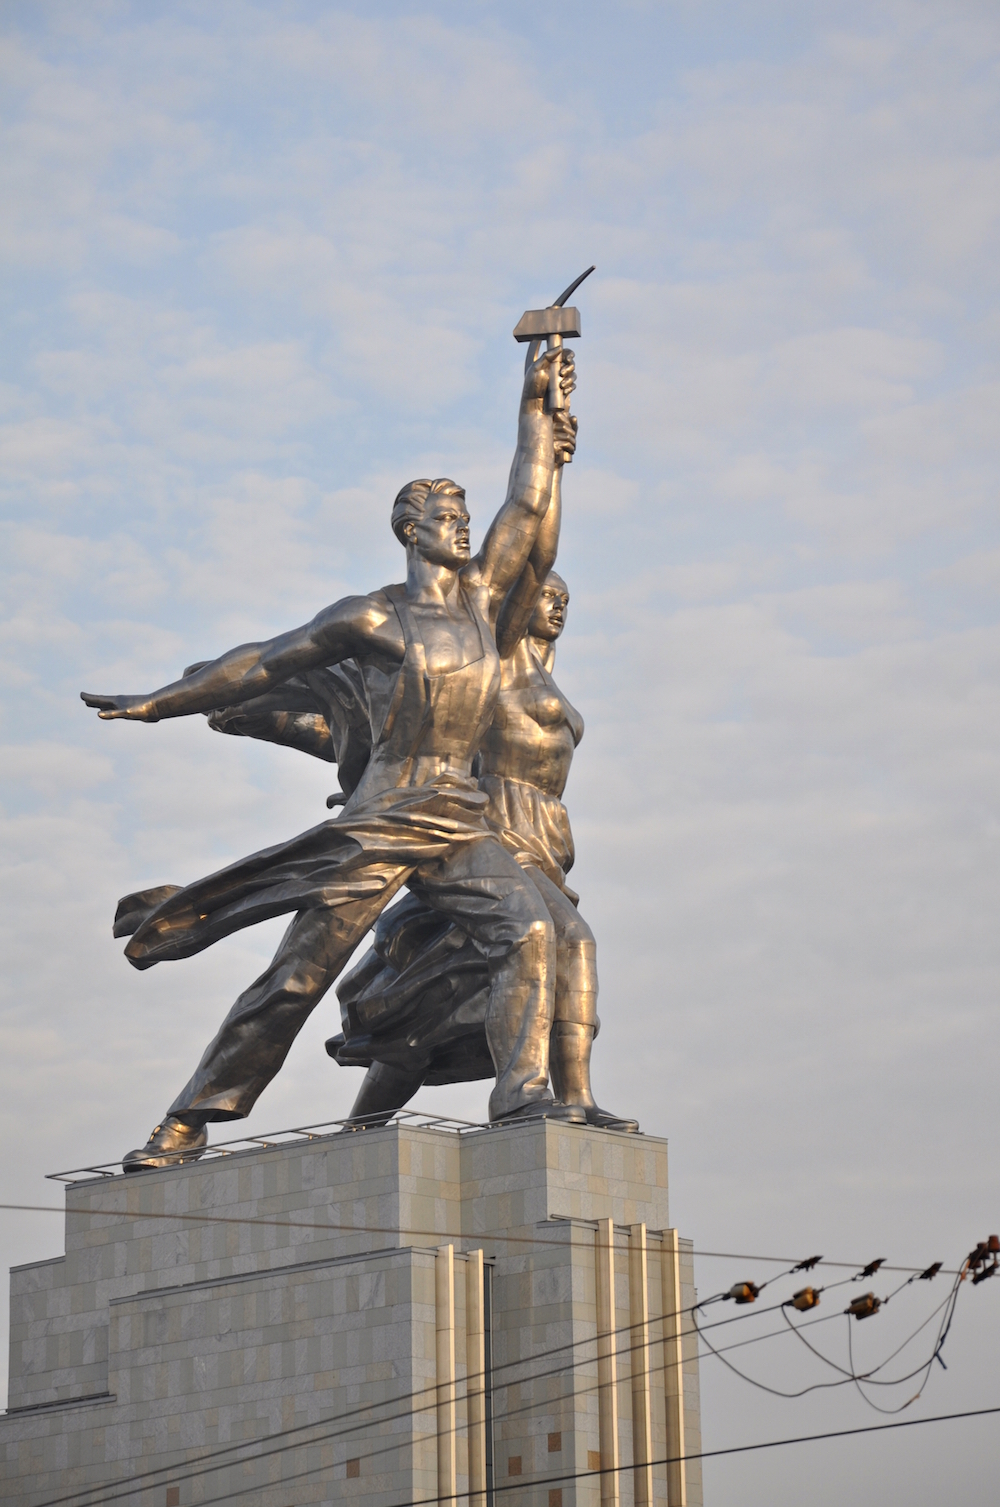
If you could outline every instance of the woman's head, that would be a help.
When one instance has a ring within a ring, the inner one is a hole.
[[[540,598],[530,621],[528,631],[531,636],[549,642],[554,642],[562,634],[569,597],[568,588],[560,575],[552,570],[545,581]]]

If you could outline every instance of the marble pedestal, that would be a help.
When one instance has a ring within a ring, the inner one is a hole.
[[[402,1125],[295,1141],[145,1174],[85,1180],[68,1187],[65,1255],[11,1271],[10,1411],[0,1419],[1,1502],[33,1507],[58,1499],[67,1506],[185,1507],[227,1501],[243,1507],[292,1507],[349,1502],[368,1507],[469,1500],[470,1507],[649,1507],[701,1507],[701,1462],[658,1463],[700,1450],[697,1348],[678,1311],[694,1301],[690,1246],[668,1225],[666,1141],[541,1121],[516,1127],[455,1130]]]

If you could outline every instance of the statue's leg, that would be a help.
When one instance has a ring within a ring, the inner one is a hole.
[[[187,1118],[193,1113],[204,1115],[207,1120],[227,1120],[245,1117],[265,1087],[281,1068],[298,1032],[336,978],[354,944],[354,927],[345,927],[337,910],[322,908],[299,912],[290,924],[267,970],[237,999],[193,1075],[167,1112]]]
[[[498,1078],[490,1099],[490,1119],[495,1121],[514,1115],[551,1115],[581,1121],[583,1114],[555,1104],[548,1089],[549,1041],[553,1016],[555,973],[555,933],[549,912],[537,889],[510,854],[491,838],[463,845],[445,859],[422,865],[409,882],[410,888],[438,910],[454,919],[487,957],[490,974],[490,996],[486,1022],[487,1036]]]
[[[562,1103],[581,1106],[585,1110],[588,1123],[610,1129],[637,1131],[638,1121],[602,1109],[596,1104],[591,1085],[591,1053],[598,1027],[597,1008],[598,985],[596,959],[596,942],[588,925],[572,902],[541,870],[532,867],[528,871],[547,905],[555,928],[557,959],[557,977],[550,1047],[550,1069],[554,1093]]]
[[[177,1097],[145,1146],[127,1154],[122,1163],[127,1171],[166,1165],[201,1154],[208,1141],[204,1126],[213,1120],[233,1120],[246,1116],[265,1087],[280,1069],[298,1032],[341,971],[347,958],[399,887],[394,875],[393,882],[372,896],[299,912],[290,924],[268,969],[238,998],[189,1082]],[[405,879],[408,868],[398,871]]]
[[[410,1100],[423,1084],[423,1067],[409,1069],[376,1061],[368,1069],[350,1114],[351,1129],[359,1129],[384,1123]]]

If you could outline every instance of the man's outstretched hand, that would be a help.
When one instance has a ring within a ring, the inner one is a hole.
[[[98,710],[99,718],[103,720],[124,719],[151,722],[159,720],[152,698],[138,695],[129,695],[107,696],[81,692],[81,698],[87,706]]]

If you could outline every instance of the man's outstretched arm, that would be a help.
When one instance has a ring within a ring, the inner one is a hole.
[[[518,440],[505,502],[491,524],[475,561],[483,581],[490,587],[494,611],[499,611],[502,601],[525,567],[549,504],[554,467],[553,418],[544,410],[550,364],[559,362],[561,387],[568,396],[575,386],[573,351],[565,347],[542,354],[526,372],[519,411]]]
[[[396,617],[372,597],[353,597],[325,609],[310,623],[268,641],[239,646],[189,675],[149,695],[97,695],[81,692],[81,698],[105,720],[121,718],[149,722],[228,707],[264,694],[297,673],[339,662],[367,649],[400,659],[402,648]]]

